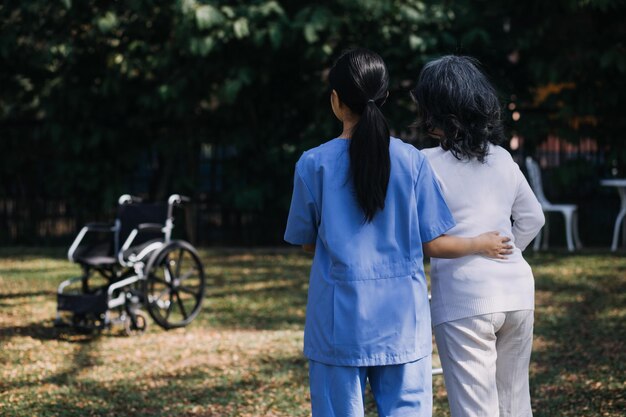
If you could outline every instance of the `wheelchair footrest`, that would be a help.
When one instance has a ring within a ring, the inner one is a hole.
[[[108,310],[107,298],[107,294],[104,292],[96,294],[57,294],[57,310],[62,311],[68,311],[77,314],[103,314]]]

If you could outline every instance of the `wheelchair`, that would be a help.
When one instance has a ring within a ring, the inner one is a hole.
[[[119,197],[117,218],[113,224],[92,223],[85,225],[79,232],[68,251],[68,260],[81,266],[82,275],[63,281],[57,289],[57,311],[55,326],[73,326],[77,331],[88,332],[110,328],[114,324],[122,324],[128,336],[144,333],[148,326],[148,318],[141,308],[145,308],[154,321],[161,327],[167,330],[186,326],[199,314],[204,297],[206,281],[203,266],[196,249],[187,241],[171,239],[174,222],[174,209],[190,200],[186,197],[176,194],[169,196],[167,203],[145,203],[139,198],[126,194]]]

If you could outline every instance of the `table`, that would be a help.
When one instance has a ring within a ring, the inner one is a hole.
[[[611,248],[612,252],[617,250],[620,226],[626,215],[626,178],[622,178],[618,179],[609,179],[601,180],[601,185],[607,187],[616,187],[620,197],[621,203],[620,211],[617,216],[614,228],[612,245]],[[626,244],[626,232],[624,238]]]

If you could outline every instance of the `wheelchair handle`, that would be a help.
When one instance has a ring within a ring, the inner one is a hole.
[[[118,200],[118,205],[137,203],[141,203],[142,199],[140,197],[129,195],[131,194],[125,194],[121,196],[120,196]]]
[[[189,197],[177,194],[172,194],[168,199],[168,203],[170,206],[174,205],[178,205],[182,203],[187,203],[191,201]]]

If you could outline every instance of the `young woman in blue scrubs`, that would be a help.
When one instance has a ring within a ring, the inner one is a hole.
[[[304,153],[296,165],[293,196],[284,240],[315,252],[310,278],[305,329],[304,354],[309,360],[311,400],[313,416],[364,416],[363,396],[368,379],[381,416],[431,416],[432,406],[431,381],[431,326],[427,287],[423,266],[423,256],[456,257],[477,253],[500,258],[511,252],[506,238],[490,233],[467,239],[443,235],[455,224],[426,158],[412,146],[390,137],[388,127],[380,108],[388,97],[388,72],[380,56],[368,50],[358,49],[346,52],[338,59],[329,74],[332,110],[343,123],[343,132],[340,136]]]

